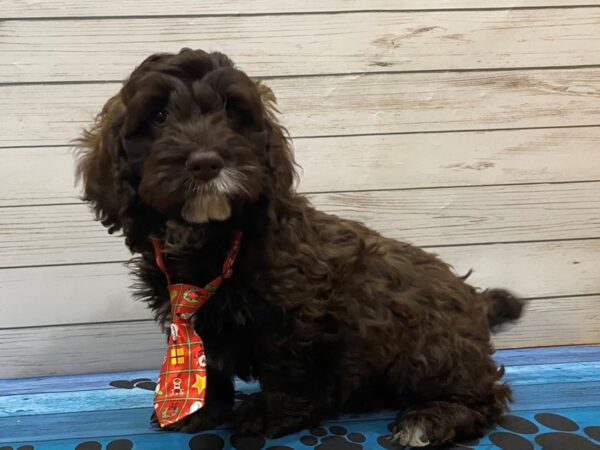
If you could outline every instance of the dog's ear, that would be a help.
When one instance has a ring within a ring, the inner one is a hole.
[[[89,129],[84,131],[82,137],[76,141],[77,148],[76,183],[83,182],[83,200],[89,202],[97,219],[112,233],[122,228],[121,212],[127,203],[123,201],[124,194],[120,180],[119,158],[122,158],[120,131],[125,116],[124,107],[118,94],[107,102],[96,118],[95,124]]]
[[[276,116],[279,112],[276,105],[276,99],[272,90],[261,81],[256,81],[255,83],[261,98],[263,111],[267,134],[268,165],[273,175],[275,193],[279,195],[285,195],[291,192],[294,187],[297,176],[294,158],[287,129],[280,124]]]

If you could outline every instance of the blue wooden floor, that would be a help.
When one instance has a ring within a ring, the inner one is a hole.
[[[395,413],[391,411],[382,411],[367,415],[346,416],[323,424],[320,428],[307,430],[279,439],[266,442],[262,439],[237,437],[226,427],[195,435],[159,432],[152,429],[149,422],[156,371],[135,372],[6,380],[0,380],[0,450],[174,450],[181,449],[204,450],[262,450],[310,449],[325,450],[375,450],[400,448],[388,440],[389,428]],[[512,413],[478,442],[455,444],[452,449],[551,450],[600,450],[600,345],[499,351],[495,358],[507,367],[507,378],[513,385],[516,400]],[[256,389],[255,385],[238,384],[238,399]]]

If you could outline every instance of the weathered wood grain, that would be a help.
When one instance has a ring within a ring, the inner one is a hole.
[[[126,269],[122,263],[73,266],[37,267],[0,270],[0,298],[5,299],[19,298],[21,303],[36,305],[25,314],[10,301],[0,302],[0,328],[10,328],[147,319],[152,316],[144,304],[131,300],[130,282]],[[431,252],[436,253],[453,266],[459,275],[475,269],[469,280],[472,285],[484,288],[499,286],[509,288],[524,297],[539,297],[600,294],[600,261],[597,256],[600,249],[600,240],[483,245],[430,248]],[[39,301],[39,292],[45,292],[44,301]]]
[[[136,322],[126,322],[12,329],[0,330],[0,356],[3,362],[0,368],[0,378],[65,374],[70,373],[84,373],[155,368],[160,366],[166,342],[162,333],[152,321],[140,321]]]
[[[33,18],[82,17],[156,16],[189,15],[217,15],[221,14],[234,15],[286,13],[325,12],[337,12],[371,10],[393,11],[398,10],[422,10],[479,8],[483,9],[495,8],[566,6],[599,5],[598,1],[588,0],[405,0],[401,1],[395,0],[307,0],[303,1],[255,0],[249,3],[245,0],[216,0],[210,1],[178,0],[166,8],[164,1],[154,0],[145,0],[142,9],[138,0],[81,1],[75,0],[0,0],[1,18]]]
[[[381,135],[297,139],[294,143],[296,158],[302,168],[299,188],[300,192],[315,192],[396,189],[404,188],[579,181],[600,180],[600,159],[594,157],[600,146],[600,127],[585,128],[493,131],[487,132]],[[68,147],[0,148],[0,207],[75,202],[79,200],[80,189],[75,187],[73,177],[74,163],[72,151]],[[331,178],[332,169],[339,175]]]
[[[35,147],[33,148],[6,148],[0,149],[0,158],[2,162],[0,169],[0,206],[17,206],[41,204],[55,204],[79,201],[80,191],[75,185],[74,174],[75,169],[73,151],[67,147]]]
[[[130,295],[130,286],[132,282],[123,263],[25,268],[0,270],[0,328],[102,322],[144,319],[152,319],[152,314],[143,303],[134,301]],[[25,305],[33,305],[29,309]]]
[[[505,348],[562,345],[572,345],[592,343],[600,343],[600,300],[600,296],[565,298],[532,300],[527,302],[525,315],[517,325],[503,333],[496,335],[494,340],[498,348]]]
[[[407,240],[423,246],[538,240],[541,235],[546,239],[583,238],[598,237],[600,218],[600,183],[576,183],[568,184],[435,189],[322,194],[310,196],[317,208],[344,217],[360,221],[390,237]]]
[[[316,207],[339,216],[360,221],[392,238],[407,240],[421,246],[433,246],[555,239],[590,238],[599,237],[600,213],[600,182],[539,185],[491,186],[472,188],[451,188],[317,194],[309,196]],[[0,208],[0,267],[121,261],[128,256],[121,239],[108,235],[101,225],[93,221],[86,204],[66,204],[61,205],[13,208]]]
[[[4,364],[0,368],[0,378],[64,374],[73,372],[88,373],[107,371],[152,369],[159,366],[165,346],[164,338],[153,322],[148,321],[97,324],[0,330],[0,357]],[[600,323],[590,311],[597,311],[600,306],[600,296],[556,299],[538,299],[528,301],[526,314],[520,323],[494,338],[498,348],[535,346],[542,342],[548,345],[564,345],[600,342]]]
[[[4,24],[0,48],[3,59],[0,69],[0,82],[92,81],[121,80],[152,52],[174,52],[183,46],[227,53],[242,69],[255,76],[317,75],[335,73],[472,69],[590,65],[600,63],[597,50],[600,46],[600,8],[577,8],[573,9],[541,9],[416,12],[388,12],[312,15],[308,21],[307,15],[210,17],[93,20],[11,21]]]
[[[278,96],[284,124],[288,125],[292,136],[327,136],[345,134],[444,131],[588,125],[600,125],[600,110],[597,106],[600,95],[600,69],[549,70],[449,73],[425,73],[381,74],[272,79],[269,84]],[[0,85],[0,107],[4,115],[0,128],[0,147],[67,144],[76,138],[109,97],[119,89],[118,83],[76,85]]]
[[[72,160],[68,146],[120,84],[107,81],[121,79],[151,51],[176,51],[181,45],[226,51],[252,76],[266,77],[280,99],[283,120],[296,138],[298,160],[306,168],[300,187],[322,209],[366,222],[387,235],[430,246],[461,273],[475,267],[471,282],[482,287],[504,286],[532,299],[523,324],[497,337],[501,347],[600,342],[598,323],[600,191],[600,163],[597,152],[600,137],[600,68],[581,68],[599,65],[600,0],[309,0],[301,2],[218,0],[209,3],[184,0],[168,6],[157,1],[0,0],[0,27],[0,219],[0,269],[0,300],[0,330],[0,349],[1,373],[28,374],[155,367],[162,355],[163,339],[148,320],[149,312],[129,299],[127,274],[120,262],[128,256],[120,239],[107,236],[78,199],[72,184]],[[14,297],[36,306],[28,311],[14,307]],[[503,244],[509,241],[540,241]]]
[[[537,297],[566,296],[580,294],[600,294],[600,282],[597,275],[600,271],[600,262],[597,257],[600,246],[600,240],[582,240],[580,241],[563,241],[447,247],[440,247],[428,249],[453,266],[456,273],[465,274],[472,268],[473,272],[467,282],[480,288],[501,287],[511,289],[519,295],[528,298]]]

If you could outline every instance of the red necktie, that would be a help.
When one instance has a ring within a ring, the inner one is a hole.
[[[174,423],[202,408],[205,402],[207,380],[206,371],[206,358],[202,339],[195,331],[190,321],[192,317],[199,309],[216,291],[224,279],[231,277],[233,265],[241,243],[242,233],[238,231],[234,236],[229,252],[223,266],[222,275],[211,281],[203,288],[188,284],[180,283],[172,284],[164,263],[160,241],[156,239],[152,240],[157,265],[166,275],[171,304],[172,320],[167,352],[164,358],[157,383],[154,408],[161,427]]]

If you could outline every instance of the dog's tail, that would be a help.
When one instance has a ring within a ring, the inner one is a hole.
[[[519,319],[523,312],[524,306],[524,302],[508,291],[504,289],[491,289],[483,292],[488,307],[487,314],[489,325],[492,331],[498,331],[503,324],[513,322]]]

